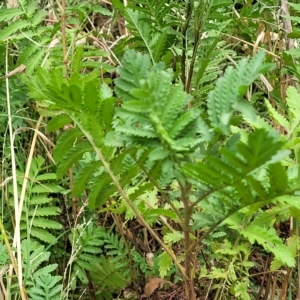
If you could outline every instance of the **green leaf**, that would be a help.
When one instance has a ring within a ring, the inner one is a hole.
[[[47,126],[47,130],[50,132],[53,132],[62,128],[66,125],[69,124],[73,123],[72,122],[71,118],[66,114],[60,114],[55,116],[48,122]]]
[[[33,226],[30,230],[31,237],[32,236],[38,238],[40,240],[49,244],[56,244],[57,242],[57,240],[55,236],[47,231],[46,230],[34,227]]]
[[[150,46],[153,53],[153,58],[155,62],[159,62],[165,53],[168,48],[167,45],[167,43],[169,28],[165,28],[161,31],[163,32],[159,32],[153,35],[153,37],[150,43]]]
[[[122,276],[121,272],[119,272],[113,263],[111,263],[109,259],[104,257],[105,256],[101,256],[101,263],[95,267],[93,272],[91,272],[91,276],[94,282],[98,285],[104,287],[109,287],[112,289],[121,289],[125,288],[127,281],[127,279]]]
[[[69,87],[70,98],[72,102],[73,101],[76,105],[78,105],[82,104],[82,94],[80,86],[71,84]]]
[[[268,168],[269,175],[270,179],[270,192],[274,194],[275,195],[282,194],[282,193],[287,191],[289,186],[288,183],[288,178],[287,174],[286,169],[281,163],[274,163],[276,164],[271,164]]]
[[[286,100],[289,110],[289,111],[293,116],[294,121],[291,123],[295,123],[298,125],[300,121],[300,104],[299,106],[300,95],[296,89],[294,87],[290,86],[287,90],[287,95]],[[293,124],[294,126],[295,128],[295,125]]]
[[[89,201],[88,205],[90,209],[93,209],[98,207],[102,205],[108,199],[104,197],[103,192],[106,189],[112,188],[110,186],[111,182],[111,178],[107,175],[109,174],[104,173],[97,177],[97,180],[94,181],[91,186],[90,191],[89,197]]]
[[[145,138],[149,139],[153,139],[157,138],[157,137],[156,133],[152,130],[144,130],[136,128],[134,128],[127,126],[119,126],[116,130],[122,134],[132,135],[132,136]]]
[[[160,114],[160,119],[162,123],[168,129],[172,128],[174,123],[177,119],[179,115],[182,111],[185,106],[192,100],[191,96],[186,94],[183,90],[183,88],[182,84],[178,84],[171,89],[172,92],[169,94],[167,99],[165,100],[166,102],[162,110]],[[171,80],[169,79],[167,83],[169,85],[171,84]],[[162,90],[167,90],[166,87],[162,87]],[[159,75],[164,76],[164,73]]]
[[[183,240],[184,238],[184,236],[182,232],[176,231],[174,231],[170,233],[166,233],[164,236],[164,241],[169,244],[170,243],[172,244]]]
[[[296,4],[291,2],[291,3],[288,4],[295,9],[295,10],[300,11],[300,4]]]
[[[61,161],[57,169],[57,179],[61,178],[66,174],[70,167],[80,159],[82,158],[83,154],[87,152],[91,152],[94,150],[90,143],[88,142],[83,142],[78,144],[77,144],[67,152]]]
[[[32,27],[37,27],[41,22],[45,20],[45,15],[46,17],[48,13],[44,10],[42,9],[43,10],[39,10],[35,12],[34,13],[32,19],[31,18]]]
[[[60,193],[64,191],[64,189],[60,186],[56,184],[52,183],[42,183],[44,184],[34,185],[35,186],[31,189],[31,193],[37,193],[35,194],[44,193],[48,193],[46,194],[53,193]]]
[[[58,162],[62,159],[65,154],[73,145],[77,138],[81,137],[82,136],[82,132],[77,128],[72,128],[72,129],[65,131],[59,138],[56,144],[54,151],[53,156],[56,162]]]
[[[50,206],[52,207],[40,207],[30,210],[29,209],[28,215],[31,216],[56,216],[60,214],[60,208],[55,206]]]
[[[88,110],[90,115],[93,116],[96,114],[98,103],[100,97],[98,89],[96,85],[93,81],[90,81],[86,83],[84,89],[84,103]]]
[[[289,249],[285,246],[276,233],[274,229],[268,229],[254,225],[250,225],[244,229],[241,229],[240,232],[242,235],[249,239],[249,240],[253,245],[254,241],[263,246],[265,250],[273,253],[276,258],[280,260],[284,264],[285,264],[289,267],[295,267],[295,259]]]
[[[154,60],[151,48],[149,39],[151,36],[151,27],[150,23],[141,21],[140,15],[141,15],[138,10],[134,10],[127,8],[125,11],[125,15],[129,22],[134,25],[135,30],[138,32],[139,36],[142,40],[151,58],[151,60],[154,64]]]
[[[33,226],[45,229],[47,228],[52,229],[61,229],[63,228],[61,224],[56,221],[47,219],[45,218],[38,217],[34,217],[30,222],[32,222]]]
[[[0,13],[0,22],[5,21],[7,21],[22,15],[24,13],[22,9],[18,7],[17,8],[13,8],[5,9],[1,8]]]
[[[221,78],[217,81],[215,89],[209,93],[207,103],[209,119],[212,127],[213,127],[225,134],[229,134],[230,130],[230,121],[234,111],[234,107],[238,102],[245,92],[245,89],[240,89],[251,84],[261,72],[264,67],[263,62],[264,58],[264,54],[262,51],[250,60],[246,59],[242,59],[234,70],[232,67],[226,69],[224,77]]]
[[[180,135],[183,129],[189,124],[200,116],[200,112],[198,110],[194,109],[190,109],[185,112],[173,123],[169,133],[171,137],[171,138],[175,139],[178,135]]]
[[[54,173],[44,173],[46,174],[37,175],[35,178],[36,181],[53,180],[57,179],[56,178],[56,174]]]
[[[40,276],[42,275],[46,275],[47,273],[47,275],[57,269],[58,265],[58,264],[54,263],[56,264],[50,264],[42,268],[39,268],[33,275],[35,278]]]
[[[48,299],[59,300],[60,298],[61,291],[63,287],[62,284],[57,284],[62,281],[62,276],[52,276],[52,275],[48,273],[49,274],[42,274],[39,276],[35,278],[35,280],[34,287],[31,287],[28,292],[32,299],[40,300],[41,299]]]
[[[106,146],[111,147],[124,147],[124,140],[123,142],[121,133],[111,132],[110,132],[106,134],[104,142]]]
[[[156,217],[164,216],[170,218],[174,220],[177,219],[177,215],[173,212],[172,211],[160,208],[156,208],[158,209],[151,209],[142,214],[145,218]]]
[[[265,103],[269,112],[275,121],[289,132],[290,128],[290,124],[288,120],[283,116],[275,109],[273,107],[269,101],[266,98]]]
[[[263,129],[259,129],[249,134],[248,139],[248,144],[241,143],[237,146],[240,154],[242,155],[244,160],[248,163],[248,169],[254,169],[260,167],[268,162],[270,163],[272,158],[277,154],[278,154],[284,144],[284,141],[277,139],[272,132],[270,133]],[[287,153],[283,154],[283,158]],[[273,159],[272,162],[276,162]]]
[[[83,55],[83,47],[78,47],[77,46],[76,51],[72,59],[72,63],[71,67],[73,75],[74,74],[79,74],[81,70],[82,59]]]
[[[29,204],[32,205],[38,205],[50,203],[52,200],[51,198],[46,196],[43,194],[39,195],[32,195],[30,201],[29,199]]]
[[[132,101],[128,101],[123,104],[122,107],[123,108],[129,111],[139,113],[147,113],[151,112],[151,108],[150,103],[146,101],[136,100],[130,100]]]
[[[89,73],[84,75],[86,76],[82,77],[81,78],[82,83],[88,83],[86,82],[92,81],[100,77],[101,76],[99,68],[94,70]]]
[[[157,148],[155,149],[149,154],[149,158],[151,161],[162,160],[166,158],[169,154],[170,153],[162,148]]]
[[[25,1],[27,2],[25,6],[22,6],[25,8],[26,12],[28,18],[31,18],[33,14],[37,11],[38,7],[38,3],[35,2],[37,1]]]
[[[125,101],[129,100],[133,100],[129,93],[132,89],[136,88],[140,88],[140,84],[136,82],[136,78],[137,80],[145,79],[148,70],[150,66],[150,62],[149,57],[141,54],[142,53],[137,53],[133,50],[126,51],[122,61],[123,67],[119,67],[117,70],[121,77],[115,79],[115,91],[118,97]]]
[[[99,115],[100,119],[102,122],[106,130],[111,130],[112,126],[113,118],[114,117],[115,103],[116,102],[115,98],[111,97],[109,98],[105,98],[101,103],[99,110],[100,110]]]
[[[72,195],[75,196],[76,196],[82,192],[86,186],[93,172],[103,164],[99,161],[92,161],[90,162],[84,164],[84,165],[79,171],[76,177],[75,177],[73,190],[72,191]]]
[[[165,252],[163,252],[163,253],[159,255],[159,260],[160,258],[158,265],[159,263],[159,273],[161,278],[165,278],[167,274],[167,273],[171,268],[173,266],[173,262],[169,255]]]
[[[31,25],[30,22],[29,22],[25,20],[17,20],[0,31],[0,40],[4,41],[5,40],[9,38],[12,38],[15,33],[19,30],[21,30],[25,28],[30,26]]]

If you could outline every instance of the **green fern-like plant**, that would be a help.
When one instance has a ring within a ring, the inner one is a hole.
[[[239,241],[239,243],[233,244],[226,239],[221,242],[214,241],[212,247],[213,249],[210,255],[220,262],[217,267],[212,267],[211,271],[208,275],[208,278],[212,279],[216,282],[212,288],[217,290],[215,296],[221,298],[229,294],[233,296],[237,299],[245,299],[250,300],[251,297],[248,291],[249,281],[247,274],[250,268],[254,266],[254,263],[248,260],[250,253],[249,244]]]
[[[118,1],[113,1],[115,9],[123,14],[128,24],[127,26],[131,33],[131,37],[126,42],[126,44],[130,43],[133,44],[135,49],[141,51],[145,51],[150,57],[152,62],[159,62],[163,56],[168,62],[172,56],[170,49],[174,42],[178,33],[174,30],[169,29],[173,27],[175,28],[180,26],[180,18],[172,12],[172,8],[176,10],[178,5],[174,3],[170,3],[167,1],[144,1],[139,2],[133,1],[126,7]]]
[[[114,147],[116,141],[114,139],[113,143],[107,142],[105,147],[103,147],[107,132],[111,131],[113,124],[113,118],[115,107],[116,99],[112,96],[112,92],[106,84],[100,85],[98,81],[99,71],[94,71],[86,75],[80,74],[83,49],[79,48],[75,54],[72,64],[72,74],[68,80],[63,78],[62,70],[58,69],[54,69],[51,73],[50,78],[48,72],[40,68],[38,74],[38,80],[28,84],[31,90],[30,96],[42,100],[42,105],[47,107],[53,111],[52,115],[53,117],[48,126],[48,130],[54,131],[68,124],[74,124],[72,128],[63,132],[58,140],[53,156],[58,165],[57,172],[57,178],[62,178],[74,164],[78,167],[75,178],[74,188],[72,192],[74,196],[80,195],[86,187],[90,190],[89,195],[89,207],[92,208],[99,206],[116,193],[116,186],[112,184],[109,176],[104,171],[103,166],[98,157],[91,155],[95,150],[95,146],[101,148],[103,154],[110,163],[113,172],[121,181],[122,186],[129,186],[134,178],[138,177],[139,171],[135,162],[126,151],[116,151]],[[137,161],[144,161],[149,153],[139,151]],[[135,192],[135,197],[138,197],[139,193]],[[93,140],[94,146],[88,141]],[[131,151],[137,153],[137,149]]]
[[[201,133],[199,124],[202,120],[198,118],[201,112],[196,109],[191,109],[183,112],[184,107],[188,105],[193,98],[183,92],[182,84],[172,85],[172,72],[164,69],[164,65],[160,63],[150,67],[150,62],[147,56],[143,56],[132,51],[128,51],[125,55],[123,63],[124,67],[119,69],[120,76],[116,81],[116,92],[119,97],[123,99],[124,105],[116,111],[119,121],[114,125],[116,134],[115,139],[122,140],[128,145],[143,147],[151,145],[155,152],[148,154],[161,159],[175,151],[186,152],[194,149],[210,135],[208,128],[202,121],[203,128]],[[194,134],[200,134],[197,139],[192,138]]]
[[[248,85],[262,72],[269,67],[262,64],[264,55],[262,52],[250,61],[245,59],[240,62],[236,69],[230,68],[226,71],[224,77],[218,81],[215,88],[209,95],[207,101],[208,122],[204,119],[201,111],[193,108],[186,110],[190,98],[183,91],[179,83],[176,87],[171,84],[172,74],[167,72],[161,64],[151,66],[148,58],[129,50],[123,59],[123,67],[119,69],[120,77],[116,79],[116,93],[124,102],[121,108],[116,110],[117,119],[114,125],[114,134],[118,141],[123,140],[125,148],[140,147],[153,149],[148,158],[160,160],[165,164],[170,160],[168,172],[176,176],[175,170],[180,170],[181,176],[177,174],[181,190],[181,196],[185,209],[185,218],[193,220],[193,226],[189,228],[189,233],[200,228],[211,227],[204,236],[213,231],[216,226],[243,207],[256,204],[262,205],[275,200],[280,195],[293,195],[298,186],[288,181],[288,175],[281,161],[288,156],[289,151],[284,150],[285,140],[273,130],[267,131],[266,127],[255,129],[254,124],[258,124],[254,110],[242,99]],[[245,121],[250,120],[250,126],[254,127],[252,132],[248,133],[240,141],[240,136],[231,133],[231,122],[234,112],[239,112]],[[190,253],[200,243],[201,239],[192,244],[186,251]],[[266,232],[260,231],[261,236],[273,243],[271,236]],[[218,135],[226,138],[222,145],[215,141]],[[289,257],[284,263],[291,265],[295,263],[293,258]],[[265,246],[265,241],[257,237],[255,241]],[[249,235],[245,234],[246,238],[253,242]],[[195,190],[191,190],[191,184]]]
[[[23,240],[22,244],[24,276],[24,283],[28,290],[31,299],[61,299],[62,291],[62,283],[61,285],[62,277],[60,276],[55,276],[50,273],[54,272],[58,268],[58,264],[49,264],[50,252],[45,250],[45,246],[41,245],[37,242],[28,240]]]
[[[45,161],[45,159],[40,156],[33,159],[29,175],[30,183],[26,193],[26,197],[20,224],[21,236],[25,238],[30,234],[31,237],[50,244],[55,244],[57,241],[54,232],[62,229],[62,225],[55,219],[60,213],[60,209],[53,202],[53,198],[48,195],[62,192],[65,190],[55,182],[57,176],[53,173],[47,173],[41,174],[42,167]],[[18,182],[22,185],[24,179],[24,175],[22,172],[18,172]],[[10,203],[13,207],[13,200],[11,199]],[[8,189],[12,192],[12,186]],[[21,186],[18,190],[21,191]]]
[[[45,249],[45,246],[35,241],[24,239],[22,242],[22,251],[23,285],[29,295],[29,299],[61,299],[62,291],[61,276],[55,276],[50,274],[57,270],[58,264],[51,264],[49,261],[51,253]],[[8,259],[9,257],[5,245],[0,245],[1,263],[2,271],[5,271],[5,266],[9,264]],[[12,295],[17,294],[16,287],[14,283],[11,287],[10,292]],[[11,277],[15,282],[15,276]]]
[[[47,11],[35,1],[21,0],[23,1],[19,1],[19,6],[12,8],[1,8],[0,16],[1,28],[0,38],[1,42],[16,43],[20,51],[18,57],[17,65],[25,64],[28,73],[31,74],[47,55],[48,47],[56,30],[51,26],[44,26],[45,17],[47,16]]]
[[[43,3],[39,3],[35,1],[20,0],[18,7],[10,8],[1,8],[0,15],[0,22],[1,28],[0,39],[1,43],[16,43],[18,46],[17,66],[21,65],[25,65],[27,74],[31,74],[42,64],[47,68],[58,63],[62,58],[62,54],[57,46],[60,40],[52,38],[57,34],[60,26],[53,26],[47,19],[48,12],[49,8],[43,7]],[[71,43],[75,43],[85,38],[80,32],[80,27],[84,24],[90,13],[97,13],[108,16],[111,15],[111,12],[100,6],[94,1],[84,1],[77,5],[69,5],[66,10],[67,20],[71,20],[73,26],[75,19],[81,21],[77,23],[79,31],[75,31],[66,29],[66,40]],[[95,61],[94,57],[108,57],[107,52],[90,46],[86,43],[82,43],[85,49],[83,66],[92,69],[100,69],[111,72],[113,68],[105,62]],[[58,17],[55,11],[54,18]]]
[[[91,223],[85,227],[80,227],[73,230],[69,237],[72,247],[71,261],[73,265],[72,266],[71,279],[72,287],[76,288],[78,279],[84,285],[88,284],[89,280],[87,273],[88,271],[94,284],[98,285],[99,294],[105,295],[110,300],[113,290],[117,291],[124,288],[130,277],[130,271],[128,267],[127,250],[122,239],[115,235],[107,233],[103,227],[94,227]]]
[[[38,276],[35,280],[35,286],[30,289],[29,291],[30,299],[34,299],[39,300],[46,299],[48,300],[53,299],[57,300],[61,299],[61,291],[63,287],[61,283],[60,284],[62,277],[60,276],[53,276],[50,274],[45,274]]]
[[[99,256],[102,252],[102,247],[104,243],[102,238],[105,233],[102,227],[94,228],[91,224],[85,227],[80,227],[76,229],[73,229],[72,233],[69,235],[69,239],[72,246],[72,255],[75,259],[74,264],[72,267],[72,285],[75,289],[78,278],[82,284],[88,284],[88,278],[85,271],[93,271],[96,265],[100,264]]]
[[[288,141],[285,146],[286,148],[291,149],[292,153],[284,162],[285,166],[288,170],[289,178],[282,179],[277,183],[275,177],[273,181],[277,189],[282,189],[284,185],[286,185],[288,180],[290,185],[296,185],[300,174],[296,171],[299,169],[298,163],[299,155],[299,140],[297,132],[299,131],[299,121],[300,123],[299,114],[300,109],[299,106],[299,92],[293,87],[288,87],[286,95],[286,104],[285,111],[278,112],[266,99],[265,103],[271,119],[280,129],[285,131]],[[270,226],[274,223],[287,222],[292,217],[299,223],[299,206],[295,196],[291,196],[289,197],[279,197],[275,206],[263,213],[264,217],[269,219]],[[289,255],[295,257],[295,244],[298,239],[298,235],[296,232],[287,239],[286,246],[289,250]],[[271,270],[278,270],[284,263],[281,256],[276,255],[271,265]],[[272,169],[272,176],[276,176],[282,170],[278,169]],[[259,220],[258,221],[254,220],[254,225],[260,226]],[[272,250],[275,251],[281,249],[279,247]],[[275,235],[270,227],[269,234],[271,232]]]
[[[59,164],[57,174],[60,179],[74,163],[80,171],[78,173],[83,183],[75,190],[75,194],[81,192],[85,184],[92,186],[90,194],[90,208],[100,205],[111,196],[118,202],[118,192],[122,192],[122,196],[131,209],[137,206],[144,193],[155,187],[163,197],[159,207],[152,207],[148,212],[153,214],[171,209],[174,214],[171,218],[179,224],[183,234],[183,239],[176,241],[184,246],[184,267],[181,271],[184,278],[188,299],[195,299],[193,275],[196,271],[191,255],[209,234],[213,232],[218,225],[244,207],[260,207],[265,204],[276,201],[281,197],[297,197],[296,193],[299,189],[299,185],[285,168],[282,161],[291,153],[285,149],[286,139],[259,119],[249,104],[243,99],[247,86],[253,82],[260,73],[269,70],[271,66],[263,64],[265,53],[261,52],[251,59],[242,59],[235,68],[229,68],[218,81],[214,90],[210,92],[206,100],[207,111],[192,107],[192,96],[186,93],[181,82],[174,83],[174,73],[162,63],[154,63],[149,56],[130,50],[125,53],[122,64],[118,69],[119,76],[115,81],[115,93],[122,102],[118,108],[114,106],[115,100],[107,86],[96,83],[96,78],[93,72],[84,76],[79,73],[82,50],[78,50],[74,58],[72,75],[68,79],[64,79],[60,69],[54,69],[50,75],[41,70],[36,81],[30,84],[31,95],[40,100],[54,112],[63,112],[64,115],[54,116],[63,124],[72,121],[74,128],[64,133],[58,143],[54,155]],[[256,238],[250,235],[248,230],[242,235],[252,243],[255,241],[265,246],[266,241],[275,242],[274,236],[268,231],[261,230]],[[172,258],[177,266],[182,267],[168,246],[164,244],[165,256],[170,255],[168,264],[161,264],[161,272],[167,273]],[[237,130],[233,123],[233,118],[237,113],[246,126],[244,130]],[[141,211],[139,218],[145,221],[147,211],[140,205]],[[283,261],[291,267],[294,263],[293,258]],[[81,264],[83,268],[92,268],[91,262]],[[131,201],[125,197],[124,188],[132,198]],[[136,183],[135,189],[132,193],[129,186]],[[196,238],[198,230],[203,231],[200,238]],[[101,109],[107,104],[112,110]],[[110,164],[109,169],[104,161]],[[267,247],[267,251],[273,250]]]
[[[122,289],[126,286],[128,278],[126,278],[122,272],[120,272],[119,268],[114,265],[114,263],[102,255],[100,258],[100,264],[96,266],[91,274],[92,279],[94,283],[98,286],[99,290],[97,294],[103,298],[101,299],[107,299],[112,298],[112,294]]]

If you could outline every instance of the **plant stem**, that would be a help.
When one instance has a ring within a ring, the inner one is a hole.
[[[66,78],[67,78],[68,66],[68,59],[66,41],[66,0],[62,0],[61,9],[61,26],[62,40],[63,58],[64,76]]]
[[[171,258],[176,265],[179,269],[184,279],[188,278],[186,274],[185,268],[180,264],[172,250],[171,251],[168,247],[160,238],[145,220],[137,208],[133,204],[122,187],[117,179],[111,170],[109,165],[106,161],[100,150],[94,142],[93,138],[81,125],[74,117],[70,116],[74,122],[86,137],[93,147],[98,157],[102,163],[105,170],[110,177],[112,181],[115,185],[118,191],[122,197],[135,214],[137,218],[141,223],[150,233]]]
[[[187,51],[187,32],[192,15],[194,4],[194,0],[189,0],[186,6],[186,20],[183,26],[182,31],[183,40],[182,43],[182,48],[181,67],[181,75],[182,73],[181,79],[184,86],[185,88],[186,86],[187,59],[186,55]]]
[[[192,214],[192,211],[190,207],[189,194],[190,194],[191,186],[190,184],[186,184],[185,186],[180,185],[181,191],[181,199],[184,205],[184,222],[183,226],[184,240],[184,248],[186,252],[190,247],[191,242],[190,239],[191,229],[190,222]],[[186,274],[188,278],[185,281],[185,293],[188,299],[192,300],[196,300],[195,290],[194,289],[193,268],[192,253],[185,253],[185,266]]]
[[[22,262],[21,249],[20,225],[20,220],[18,220],[20,212],[19,209],[18,189],[16,167],[16,162],[14,144],[14,140],[13,135],[14,131],[12,123],[11,107],[10,98],[9,79],[10,78],[6,77],[6,91],[7,103],[8,119],[9,135],[10,139],[11,161],[12,167],[13,185],[13,189],[15,212],[15,223],[16,221],[15,230],[15,242],[14,246],[16,247],[17,251],[17,269],[18,273],[17,274],[18,282],[22,300],[26,300],[27,298],[26,292],[25,292],[23,284]],[[8,45],[7,43],[6,52],[6,62],[5,66],[6,70],[6,74],[8,74]],[[9,274],[11,279],[12,268],[10,268]],[[12,251],[13,256],[16,254]]]
[[[200,36],[202,28],[202,25],[205,21],[203,16],[204,14],[205,3],[203,1],[199,6],[194,15],[195,16],[194,35],[194,44],[192,56],[189,66],[189,67],[186,84],[185,85],[185,91],[189,93],[191,89],[192,78],[194,74],[194,67],[198,51],[198,49],[200,42]]]
[[[8,254],[9,254],[10,258],[12,264],[16,274],[18,274],[18,267],[12,250],[10,246],[9,240],[8,240],[4,226],[1,217],[0,219],[0,231],[6,246]]]

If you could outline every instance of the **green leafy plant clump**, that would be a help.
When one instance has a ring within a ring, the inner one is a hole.
[[[198,256],[197,248],[209,234],[220,224],[246,207],[252,209],[276,201],[280,196],[282,201],[289,202],[284,196],[295,197],[299,187],[297,181],[291,178],[281,161],[291,153],[284,149],[285,139],[267,124],[257,117],[253,109],[243,98],[247,86],[261,73],[271,68],[263,64],[264,52],[260,53],[252,59],[242,59],[235,68],[228,68],[223,77],[219,79],[214,90],[208,95],[206,112],[198,108],[189,107],[192,97],[184,92],[181,83],[172,84],[174,74],[161,63],[152,64],[148,56],[129,50],[125,55],[119,70],[119,76],[115,81],[115,93],[122,102],[120,107],[111,107],[110,114],[101,119],[106,103],[113,104],[112,94],[107,91],[108,99],[97,93],[90,74],[83,77],[74,72],[68,80],[56,78],[62,74],[53,69],[49,80],[41,73],[35,82],[30,84],[31,91],[41,91],[32,95],[37,99],[50,101],[49,109],[62,110],[74,123],[74,129],[63,134],[57,147],[56,157],[61,157],[57,172],[60,178],[76,161],[82,170],[78,172],[80,181],[85,176],[84,182],[97,182],[97,187],[91,186],[89,206],[93,208],[105,203],[119,191],[127,204],[136,212],[139,197],[154,187],[161,193],[163,201],[158,207],[146,211],[144,216],[141,210],[137,216],[143,224],[147,224],[147,216],[152,213],[156,220],[170,210],[174,213],[170,219],[181,228],[183,235],[176,242],[183,243],[183,266],[174,255],[170,247],[174,241],[167,245],[156,235],[158,241],[180,269],[190,298],[194,299],[195,295],[193,274],[199,272],[193,261],[192,254]],[[282,263],[292,267],[295,263],[294,257],[279,239],[269,232],[250,223],[241,233],[249,242],[261,244],[267,251],[271,251]],[[234,134],[232,120],[237,112],[241,122],[247,122],[248,128]],[[96,152],[96,157],[87,166],[80,162],[85,153]],[[230,228],[240,232],[241,221],[234,226],[230,223]],[[167,187],[175,183],[179,187],[174,191],[168,191]],[[135,191],[128,195],[126,191],[135,182]],[[93,105],[89,106],[88,95],[93,95]],[[80,56],[76,55],[72,64],[77,64]],[[205,228],[205,232],[199,238],[197,232]],[[276,241],[277,247],[267,246]],[[81,192],[76,186],[76,193]],[[98,89],[103,91],[105,85]],[[111,123],[106,121],[109,116]]]

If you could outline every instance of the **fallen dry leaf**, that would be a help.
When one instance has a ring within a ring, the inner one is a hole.
[[[161,278],[151,278],[148,283],[145,285],[144,289],[144,293],[149,299],[152,294],[161,284],[168,283],[172,285],[172,283]]]

